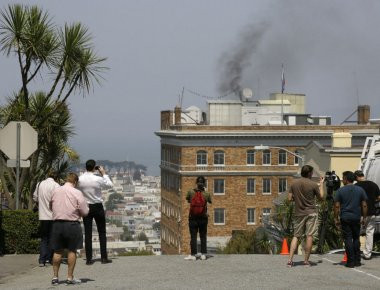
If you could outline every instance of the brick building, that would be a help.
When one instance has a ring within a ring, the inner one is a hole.
[[[180,112],[177,108],[177,112],[165,111],[161,112],[161,130],[155,133],[161,138],[161,209],[162,213],[161,224],[161,246],[163,254],[181,254],[190,252],[190,237],[188,227],[188,219],[189,205],[185,199],[187,191],[195,186],[195,180],[197,176],[202,175],[207,179],[207,190],[212,196],[212,204],[208,206],[209,219],[208,230],[208,246],[222,244],[231,237],[232,231],[253,229],[261,225],[263,220],[270,214],[273,206],[273,201],[281,192],[285,192],[299,170],[301,160],[293,155],[299,153],[312,141],[316,141],[323,146],[331,147],[334,132],[349,132],[352,136],[352,146],[358,148],[363,146],[366,137],[379,132],[379,125],[322,126],[318,125],[292,126],[235,126],[181,125]],[[260,145],[270,146],[268,150],[260,151],[254,149]]]

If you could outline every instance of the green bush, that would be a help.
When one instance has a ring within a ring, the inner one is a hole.
[[[34,213],[30,210],[4,210],[0,212],[0,223],[1,237],[0,242],[4,243],[3,247],[5,254],[27,254],[38,253],[40,241],[39,236],[39,226],[38,213]]]

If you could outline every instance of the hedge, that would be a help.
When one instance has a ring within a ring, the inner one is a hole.
[[[40,242],[39,235],[39,225],[38,214],[30,210],[2,210],[0,213],[0,248],[4,254],[34,254],[39,252],[39,246]]]

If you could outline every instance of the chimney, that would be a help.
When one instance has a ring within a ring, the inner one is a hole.
[[[359,105],[358,108],[358,125],[365,125],[369,123],[370,115],[370,106],[368,105]]]
[[[180,125],[181,123],[181,107],[176,106],[174,110],[174,116],[175,114],[174,121],[175,125]]]
[[[173,112],[171,111],[161,111],[161,130],[167,130],[171,128],[169,127],[173,125]]]
[[[332,147],[335,148],[351,148],[352,144],[352,134],[348,132],[334,132],[332,136]]]

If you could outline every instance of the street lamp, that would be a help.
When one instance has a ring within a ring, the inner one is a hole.
[[[254,149],[260,151],[267,150],[272,148],[275,149],[279,149],[283,150],[300,159],[301,159],[301,165],[303,166],[304,161],[304,157],[293,152],[285,148],[276,146],[272,146],[262,145],[263,144],[255,146],[254,145]]]

